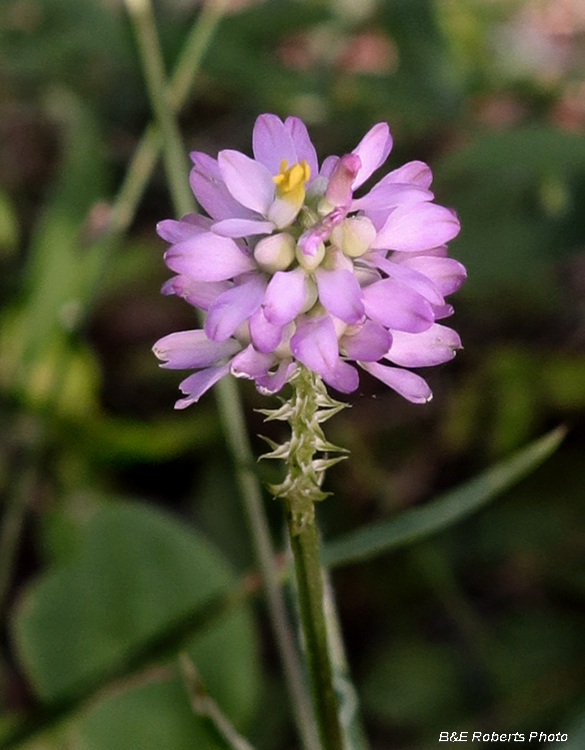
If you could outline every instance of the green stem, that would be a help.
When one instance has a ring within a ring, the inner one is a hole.
[[[198,715],[208,719],[225,742],[233,750],[255,750],[252,746],[244,737],[239,734],[229,719],[221,710],[215,701],[208,695],[195,666],[187,653],[183,652],[179,658],[180,667],[183,678],[194,712]]]
[[[12,580],[23,527],[38,476],[37,469],[42,452],[45,446],[44,438],[46,430],[44,424],[40,426],[40,435],[35,435],[32,444],[27,445],[24,450],[24,465],[19,467],[19,471],[16,477],[14,489],[9,493],[0,531],[0,549],[2,553],[0,557],[0,613],[4,610]]]
[[[153,111],[160,128],[164,141],[163,156],[168,183],[176,208],[181,215],[189,213],[193,210],[194,202],[187,183],[188,166],[177,122],[167,96],[164,64],[159,44],[152,6],[150,0],[126,0],[126,5],[135,27],[142,64]]]
[[[204,55],[208,48],[212,37],[221,19],[228,0],[208,0],[203,5],[196,22],[192,27],[184,46],[177,66],[165,91],[168,104],[175,113],[181,109],[188,96]],[[123,183],[112,208],[108,226],[109,232],[115,234],[125,231],[133,219],[137,206],[156,163],[163,141],[161,133],[155,124],[149,124],[132,158]]]
[[[284,671],[287,686],[291,699],[292,707],[303,745],[308,750],[319,750],[319,743],[312,709],[305,690],[302,671],[277,571],[274,566],[275,553],[264,508],[261,489],[255,469],[253,455],[245,426],[243,411],[236,384],[233,380],[224,378],[215,386],[218,399],[218,406],[226,440],[234,461],[237,481],[243,500],[255,554],[262,575],[269,613]]]
[[[313,517],[306,522],[302,531],[297,530],[294,518],[294,503],[289,503],[287,516],[291,547],[294,557],[301,621],[305,642],[308,669],[312,692],[314,707],[322,744],[324,750],[339,750],[343,749],[342,732],[338,716],[337,698],[333,687],[333,674],[329,654],[326,622],[323,607],[323,584],[319,559],[319,542],[317,528]]]
[[[301,624],[304,636],[307,664],[312,691],[313,703],[323,750],[343,750],[343,736],[338,713],[337,699],[334,688],[324,608],[324,592],[319,550],[319,537],[315,519],[315,503],[326,496],[320,488],[323,471],[324,460],[314,457],[317,452],[337,449],[325,440],[319,422],[327,418],[327,413],[318,411],[324,407],[330,411],[338,408],[329,398],[319,377],[303,367],[299,367],[292,380],[293,395],[284,412],[291,427],[291,439],[284,448],[288,471],[284,484],[274,488],[276,496],[284,497],[290,542],[294,558]],[[337,459],[325,459],[325,465]]]

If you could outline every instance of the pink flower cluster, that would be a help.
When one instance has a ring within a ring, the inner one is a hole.
[[[191,188],[208,216],[192,215],[159,223],[158,234],[170,244],[164,261],[176,275],[163,286],[163,293],[179,295],[207,314],[203,329],[171,333],[158,341],[153,350],[166,368],[196,370],[179,385],[185,397],[175,403],[178,409],[197,401],[214,383],[227,374],[252,379],[262,394],[279,392],[299,363],[320,375],[325,383],[346,394],[358,388],[358,372],[352,361],[414,403],[428,402],[432,394],[424,378],[408,369],[440,364],[452,358],[461,345],[457,332],[437,322],[454,311],[444,299],[465,280],[465,268],[447,255],[446,243],[457,235],[460,226],[454,211],[433,203],[430,168],[416,160],[388,173],[360,198],[353,193],[384,163],[393,143],[386,123],[375,124],[350,154],[327,157],[319,168],[316,152],[303,121],[293,116],[283,122],[272,113],[259,116],[253,130],[253,159],[235,150],[221,150],[216,159],[200,152],[192,152]]]

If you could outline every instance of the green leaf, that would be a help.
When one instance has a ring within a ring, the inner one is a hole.
[[[173,750],[224,750],[225,744],[217,740],[215,733],[209,730],[206,722],[194,714],[189,704],[185,689],[180,680],[176,678],[171,680],[157,680],[133,687],[121,694],[114,694],[102,701],[68,736],[85,750],[127,750],[133,748],[156,750],[167,747]]]
[[[29,587],[18,601],[12,630],[20,660],[34,690],[49,707],[75,702],[77,696],[86,697],[100,685],[135,653],[190,612],[208,607],[215,597],[235,587],[235,578],[218,552],[195,530],[185,528],[164,514],[144,506],[115,501],[87,507],[78,556],[66,565],[58,566]],[[86,738],[83,746],[95,750],[134,747],[156,750],[167,743],[161,739],[168,730],[172,748],[217,747],[204,740],[203,720],[193,716],[186,694],[170,668],[162,674],[144,675],[106,695],[70,729]],[[254,707],[258,686],[256,670],[256,643],[249,611],[235,607],[201,633],[195,634],[188,649],[211,695],[237,725],[249,719]],[[176,726],[185,728],[181,741],[177,737]],[[143,666],[150,664],[146,653]]]
[[[515,306],[533,304],[536,299],[544,304],[554,288],[548,268],[551,262],[557,262],[561,253],[572,252],[583,243],[583,224],[580,212],[582,201],[581,175],[585,166],[585,141],[580,135],[549,126],[532,125],[494,131],[480,132],[461,148],[447,154],[433,165],[435,183],[441,186],[440,202],[456,207],[463,233],[452,243],[451,252],[467,266],[469,277],[464,289],[466,294],[484,295],[502,287],[513,288],[522,280],[522,294],[508,296]]]
[[[404,725],[410,724],[419,727],[428,726],[440,719],[451,718],[452,709],[460,703],[462,689],[459,678],[457,661],[451,649],[442,644],[413,640],[402,641],[386,651],[379,652],[366,677],[363,689],[364,705],[368,712],[384,723]]]
[[[20,228],[17,215],[8,194],[4,190],[0,190],[0,260],[5,260],[12,254],[16,247],[20,238]]]
[[[115,462],[156,462],[174,458],[183,453],[218,443],[220,438],[220,429],[211,409],[204,406],[186,419],[174,414],[168,418],[162,418],[152,422],[141,422],[117,416],[101,415],[92,422],[83,425],[83,431],[79,430],[78,439],[84,442],[84,448],[89,456],[99,461],[111,464]]]
[[[57,351],[58,360],[64,360],[68,334],[77,327],[84,313],[84,297],[95,273],[96,254],[88,249],[90,211],[104,196],[106,179],[101,138],[95,117],[81,102],[67,91],[53,91],[47,98],[47,106],[59,123],[63,144],[59,173],[50,188],[43,213],[32,233],[23,283],[24,292],[22,304],[16,312],[18,337],[13,343],[9,355],[14,373],[9,376],[30,388],[29,378],[39,377],[38,370],[50,354]]]
[[[581,707],[579,714],[575,716],[569,724],[564,723],[559,731],[562,735],[567,733],[568,737],[566,741],[560,741],[547,746],[547,750],[581,750],[585,745],[585,708]]]
[[[498,463],[477,477],[421,507],[408,510],[389,520],[371,524],[325,544],[322,555],[323,563],[330,568],[370,558],[424,538],[444,529],[478,510],[533,470],[556,450],[566,433],[565,427],[559,427],[507,459]]]

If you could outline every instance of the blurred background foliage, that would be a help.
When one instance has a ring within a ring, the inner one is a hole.
[[[387,120],[395,140],[391,166],[416,157],[433,166],[437,200],[458,210],[463,230],[450,249],[468,268],[469,280],[455,300],[455,324],[466,346],[456,361],[429,374],[436,399],[428,407],[412,406],[364,375],[351,409],[330,422],[329,439],[351,449],[351,459],[332,470],[327,483],[335,495],[320,510],[326,539],[426,502],[563,422],[569,435],[552,459],[480,513],[419,544],[333,572],[349,659],[372,748],[435,748],[439,731],[568,732],[574,748],[582,747],[585,698],[585,519],[583,465],[585,410],[585,10],[580,0],[230,0],[179,120],[187,148],[215,153],[224,146],[248,151],[253,120],[262,111],[299,115],[307,122],[320,155],[347,152],[374,122]],[[4,623],[0,661],[0,742],[22,718],[46,728],[22,747],[102,750],[225,747],[215,728],[193,714],[171,654],[179,642],[189,651],[211,696],[258,748],[284,750],[297,746],[262,599],[251,597],[199,624],[202,603],[232,588],[255,566],[212,395],[185,412],[172,412],[178,376],[158,369],[150,348],[159,336],[194,325],[193,313],[184,302],[158,294],[166,275],[155,222],[173,215],[162,169],[156,170],[127,233],[115,235],[105,232],[112,203],[150,114],[133,33],[121,0],[4,0],[0,6],[0,487],[3,502],[0,592]],[[155,8],[168,72],[173,69],[202,6],[195,0],[159,0]],[[252,433],[269,432],[253,409],[265,404],[246,382],[242,388]],[[268,500],[275,540],[281,544],[279,508]],[[277,467],[260,465],[264,479],[275,479]]]

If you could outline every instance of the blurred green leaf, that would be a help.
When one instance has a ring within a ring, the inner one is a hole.
[[[419,540],[444,529],[478,510],[533,470],[557,449],[566,432],[565,428],[559,427],[507,459],[498,463],[480,475],[461,486],[422,506],[402,512],[396,518],[368,525],[339,539],[327,542],[324,546],[322,556],[325,565],[332,567],[367,559]]]
[[[550,403],[557,408],[569,410],[583,409],[585,405],[585,357],[581,354],[575,354],[559,351],[553,353],[544,363],[540,370],[543,389]]]
[[[239,100],[241,109],[254,112],[265,110],[289,114],[292,102],[308,94],[315,94],[319,76],[317,71],[297,69],[283,65],[276,51],[284,39],[293,39],[296,34],[330,18],[331,14],[326,3],[303,2],[299,3],[292,0],[279,0],[258,5],[224,20],[216,35],[214,54],[207,57],[204,63],[204,69],[213,79],[213,94],[215,98],[222,95],[233,104],[234,96]]]
[[[20,234],[20,229],[17,217],[12,204],[8,196],[4,190],[0,190],[0,260],[3,260],[9,256],[15,248],[19,240]]]
[[[523,611],[515,612],[501,618],[495,627],[493,642],[496,647],[491,650],[492,667],[499,675],[499,679],[505,691],[513,696],[527,684],[548,673],[555,673],[563,667],[570,668],[580,656],[582,637],[582,628],[571,618],[562,617],[557,613],[532,607]],[[557,686],[549,684],[550,698],[553,699]],[[568,678],[566,684],[558,687],[563,692],[571,683]],[[543,707],[535,705],[533,710],[537,712]]]
[[[96,413],[100,375],[94,351],[81,343],[73,352],[68,348],[62,331],[58,331],[36,350],[26,371],[26,388],[21,398],[28,408],[39,411],[49,403],[62,418],[78,420]],[[30,331],[25,310],[20,312],[14,309],[5,312],[0,321],[0,335],[3,339],[3,355],[0,361],[0,385],[9,390],[14,384],[15,373],[23,355],[23,348],[29,339]]]
[[[387,111],[391,113],[392,118],[410,134],[425,132],[439,122],[451,119],[458,110],[461,92],[450,65],[447,53],[447,41],[438,20],[435,0],[395,0],[390,3],[383,3],[379,5],[380,26],[387,30],[389,36],[397,46],[399,63],[394,74],[381,79],[385,94]]]
[[[221,556],[194,529],[187,529],[160,512],[138,505],[119,502],[107,502],[86,507],[78,556],[66,564],[55,568],[25,590],[17,604],[12,629],[19,657],[35,691],[49,706],[73,699],[95,685],[130,654],[199,606],[203,609],[219,594],[235,586],[235,579]],[[172,676],[132,686],[129,692],[107,697],[74,729],[87,737],[88,747],[109,749],[120,747],[160,748],[164,728],[176,721],[179,728],[202,723],[192,715],[187,699],[177,700],[180,689]],[[188,649],[209,691],[234,722],[241,723],[251,717],[258,688],[255,635],[249,612],[238,607],[195,638]],[[172,748],[201,746],[188,734]],[[117,734],[126,738],[126,744],[113,744],[108,738]]]
[[[188,700],[185,688],[180,679],[168,677],[156,679],[146,684],[134,686],[120,694],[107,697],[79,722],[78,727],[69,733],[69,739],[73,738],[88,750],[126,750],[133,748],[156,750],[166,747],[176,750],[225,750],[225,744],[218,739],[205,720],[194,715]]]
[[[585,709],[582,708],[581,713],[568,724],[564,723],[560,727],[559,731],[568,735],[567,741],[556,743],[547,747],[547,750],[581,750],[585,745]]]
[[[363,700],[366,711],[380,720],[399,725],[410,724],[427,726],[439,719],[445,721],[454,708],[460,704],[462,692],[456,661],[453,653],[447,646],[416,640],[399,642],[388,651],[377,654],[363,685]]]
[[[518,280],[522,278],[522,294],[510,296],[515,304],[533,301],[530,291],[538,292],[539,298],[552,293],[553,284],[546,272],[548,265],[562,253],[574,250],[585,238],[579,206],[578,191],[585,164],[585,138],[551,126],[532,126],[477,133],[466,145],[448,154],[432,164],[436,183],[441,186],[440,201],[455,207],[461,220],[462,232],[452,246],[452,253],[466,264],[470,275],[465,291],[485,294],[501,283],[517,287]]]
[[[84,295],[93,278],[95,257],[84,245],[84,233],[90,230],[87,221],[91,207],[104,195],[105,175],[100,136],[93,115],[72,95],[64,91],[53,91],[46,104],[60,123],[63,136],[62,160],[60,173],[53,186],[43,214],[32,235],[28,265],[25,270],[23,299],[18,311],[11,310],[1,319],[2,327],[14,325],[15,315],[17,332],[4,331],[4,335],[10,337],[12,362],[4,366],[16,368],[14,376],[27,388],[31,369],[51,351],[57,351],[57,360],[63,360],[66,337],[79,323],[84,311]]]
[[[476,354],[477,366],[468,369],[462,379],[449,395],[449,400],[441,428],[441,437],[445,445],[455,452],[465,452],[471,446],[478,447],[496,459],[522,446],[530,435],[534,434],[550,410],[561,411],[561,419],[572,420],[585,404],[585,357],[580,353],[568,353],[561,348],[545,349],[520,343],[493,343]]]
[[[490,449],[497,458],[524,444],[534,430],[538,411],[539,383],[534,377],[534,352],[515,346],[505,346],[494,352],[487,365],[489,372],[489,391],[493,400],[493,423],[487,437]]]
[[[102,462],[150,462],[163,461],[205,446],[218,443],[221,435],[219,423],[214,417],[211,409],[203,405],[198,410],[184,418],[176,413],[169,417],[148,423],[126,418],[103,415],[89,423],[83,425],[83,432],[79,436],[89,457]]]
[[[65,85],[87,99],[100,98],[102,107],[111,108],[113,104],[123,108],[127,113],[130,103],[141,97],[140,74],[134,57],[131,38],[126,29],[123,15],[116,6],[96,0],[46,0],[23,3],[16,0],[5,0],[0,5],[0,44],[3,50],[2,65],[16,85],[25,88],[25,96],[56,84]]]

